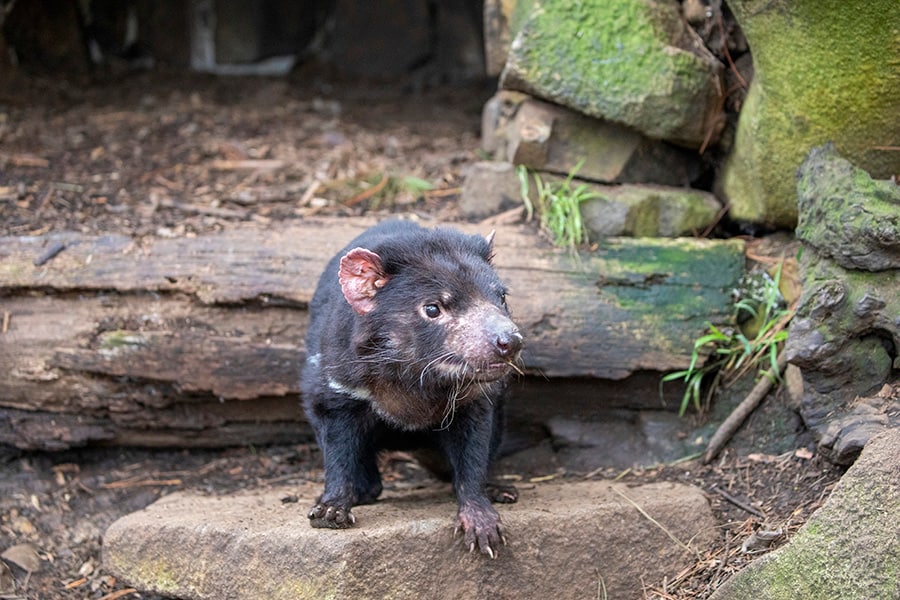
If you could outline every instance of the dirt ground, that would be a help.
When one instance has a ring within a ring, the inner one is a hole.
[[[490,84],[413,93],[386,83],[334,83],[307,73],[284,79],[225,79],[157,73],[133,76],[86,87],[27,78],[0,85],[0,234],[31,235],[67,230],[96,234],[112,232],[141,236],[183,236],[226,228],[237,221],[276,222],[322,213],[354,215],[366,212],[411,211],[446,221],[456,219],[455,202],[468,165],[479,159],[480,108],[494,90]],[[147,598],[105,572],[100,561],[103,530],[116,519],[178,489],[223,494],[239,489],[284,486],[321,478],[317,449],[304,445],[208,450],[89,448],[56,453],[28,453],[0,446],[0,552],[17,548],[0,563],[0,598],[90,599]],[[646,599],[705,598],[731,574],[764,550],[743,551],[741,545],[754,531],[783,531],[772,547],[782,543],[820,506],[842,473],[802,445],[780,456],[729,452],[708,467],[692,461],[640,471],[548,472],[544,465],[512,460],[503,464],[503,473],[522,478],[616,478],[636,484],[662,479],[690,482],[704,489],[722,526],[719,542],[701,551],[702,560],[680,574],[673,571],[665,581],[646,582]],[[424,477],[402,454],[386,461],[388,487]]]

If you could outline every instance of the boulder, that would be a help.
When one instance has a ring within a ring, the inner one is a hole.
[[[712,595],[712,600],[811,599],[840,597],[845,600],[894,600],[900,593],[900,536],[896,535],[900,517],[900,429],[893,428],[872,439],[855,463],[839,482],[826,502],[793,537],[788,544],[757,560],[731,578]]]
[[[706,545],[715,535],[715,522],[701,489],[672,482],[635,486],[597,481],[558,485],[547,484],[523,487],[518,504],[499,506],[508,542],[494,559],[468,553],[451,533],[456,507],[449,486],[432,484],[416,491],[388,491],[377,504],[354,508],[358,525],[348,530],[311,529],[304,514],[319,490],[312,483],[301,488],[271,489],[218,497],[189,493],[174,493],[110,525],[103,538],[103,566],[139,590],[190,600],[212,599],[381,598],[514,598],[533,597],[576,598],[593,597],[603,585],[610,598],[640,597],[643,585],[678,572],[697,560],[686,544]],[[636,505],[659,522],[657,526],[636,509]]]
[[[811,252],[804,252],[801,261],[804,290],[790,328],[785,351],[790,362],[800,367],[804,383],[800,414],[818,441],[820,452],[836,463],[848,464],[854,460],[870,436],[888,426],[900,426],[900,403],[895,399],[872,396],[895,376],[893,361],[900,343],[900,269],[876,273],[848,270]]]
[[[892,394],[873,396],[896,376],[898,350],[900,342],[900,194],[895,183],[875,180],[840,157],[832,145],[814,150],[800,169],[798,186],[800,215],[797,235],[805,244],[801,260],[803,291],[789,333],[786,350],[789,361],[801,369],[804,384],[799,413],[818,440],[820,451],[836,463],[850,464],[869,438],[885,427],[900,425],[900,406]]]
[[[722,129],[721,65],[681,17],[678,3],[673,0],[563,0],[554,2],[536,1],[512,41],[500,82],[502,88],[522,91],[591,116],[632,127],[647,136],[697,148],[714,141]]]
[[[657,183],[662,185],[687,186],[701,175],[702,167],[698,153],[658,140],[649,139],[633,129],[607,121],[592,118],[561,106],[538,100],[515,92],[501,91],[485,105],[483,113],[483,148],[498,158],[534,169],[564,175],[577,171],[578,178],[607,183]]]
[[[755,74],[739,118],[735,142],[722,174],[722,194],[731,202],[730,216],[738,220],[790,228],[797,223],[795,172],[811,148],[832,140],[845,157],[879,179],[900,172],[900,154],[895,147],[900,135],[900,58],[900,43],[895,26],[900,20],[900,4],[893,0],[877,0],[859,3],[800,0],[762,4],[754,0],[735,0],[728,3],[746,35],[753,55]]]

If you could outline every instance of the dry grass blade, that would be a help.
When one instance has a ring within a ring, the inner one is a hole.
[[[680,547],[690,553],[695,555],[699,559],[700,557],[698,552],[677,538],[664,526],[652,517],[639,505],[633,500],[616,488],[612,488],[613,491],[635,507],[638,512],[662,531],[674,542]]]

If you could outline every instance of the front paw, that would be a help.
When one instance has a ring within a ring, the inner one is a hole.
[[[496,558],[500,544],[507,544],[504,536],[499,514],[490,504],[482,505],[468,504],[460,507],[456,523],[455,533],[462,531],[464,542],[472,553],[477,546],[481,553],[488,555],[492,558]]]
[[[314,528],[321,528],[342,529],[351,527],[355,524],[356,520],[349,507],[342,506],[319,502],[311,508],[308,514],[310,525]]]

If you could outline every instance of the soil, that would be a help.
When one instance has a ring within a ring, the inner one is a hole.
[[[285,79],[224,79],[194,75],[156,73],[136,75],[85,86],[23,78],[0,86],[0,235],[32,235],[69,230],[92,234],[116,233],[137,236],[184,236],[227,228],[240,220],[270,224],[324,212],[350,216],[366,213],[415,212],[424,218],[449,221],[459,218],[455,205],[467,166],[479,159],[480,109],[495,87],[491,84],[432,89],[416,94],[388,82],[334,82],[308,72]],[[102,531],[116,519],[178,489],[224,494],[240,489],[285,486],[322,478],[317,449],[306,445],[195,450],[94,447],[55,453],[31,453],[0,446],[0,552],[16,547],[0,561],[0,598],[155,598],[132,590],[105,571],[101,563]],[[606,468],[589,473],[552,471],[541,461],[510,458],[500,470],[527,483],[532,478],[617,478],[637,484],[663,479],[689,482],[705,490],[722,525],[718,543],[701,550],[701,561],[661,582],[645,582],[645,599],[706,598],[727,577],[767,548],[744,552],[740,545],[756,531],[783,531],[770,548],[784,542],[825,499],[842,473],[804,445],[778,456],[728,451],[710,466],[694,460],[664,467],[618,472]],[[386,486],[403,486],[426,477],[403,454],[386,458]]]

